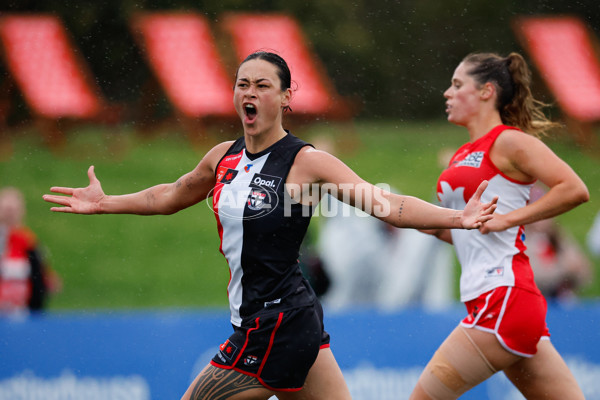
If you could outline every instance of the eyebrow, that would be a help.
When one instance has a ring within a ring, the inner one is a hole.
[[[265,81],[269,82],[271,81],[267,78],[259,78],[254,81],[255,83],[259,83]],[[250,82],[250,79],[241,77],[243,78],[238,78],[238,81]]]

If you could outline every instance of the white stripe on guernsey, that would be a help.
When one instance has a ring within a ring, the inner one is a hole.
[[[232,182],[223,186],[219,200],[219,219],[223,228],[222,251],[228,262],[231,274],[228,290],[231,318],[231,323],[236,326],[240,326],[242,321],[239,312],[242,301],[243,288],[241,283],[243,274],[241,263],[243,240],[243,219],[246,201],[250,192],[249,183],[254,173],[260,173],[269,155],[269,153],[255,160],[249,160],[244,149],[242,157],[236,168],[239,172]],[[244,169],[251,164],[247,173]]]
[[[512,266],[514,255],[520,252],[516,244],[519,227],[518,226],[499,232],[494,232],[483,235],[477,230],[465,230],[455,229],[451,231],[456,253],[461,266],[460,290],[462,303],[470,300],[498,286],[514,286],[516,278]],[[481,202],[489,202],[495,194],[500,196],[496,213],[505,214],[511,211],[525,206],[528,199],[532,184],[516,184],[497,174],[489,179],[488,187],[482,196]],[[465,203],[461,190],[455,190],[451,193],[443,193],[447,200],[442,204],[446,207],[460,209],[464,209]],[[451,189],[446,183],[446,188]]]

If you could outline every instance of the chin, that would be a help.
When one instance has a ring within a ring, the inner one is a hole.
[[[253,136],[260,134],[261,132],[258,127],[254,124],[250,125],[244,125],[244,133],[248,135]]]
[[[465,126],[465,124],[454,118],[450,115],[448,115],[447,120],[449,122],[455,125],[460,126]]]

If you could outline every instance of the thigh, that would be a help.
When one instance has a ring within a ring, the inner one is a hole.
[[[324,399],[331,400],[350,400],[351,396],[341,371],[330,348],[326,347],[321,349],[315,362],[309,371],[305,384],[302,390],[295,392],[278,392],[277,396],[279,400],[320,400]]]
[[[490,332],[480,330],[476,328],[465,328],[466,331],[473,342],[496,371],[503,370],[524,358],[509,351],[504,347],[502,345],[495,334]]]
[[[194,380],[185,393],[181,400],[265,400],[272,396],[274,392],[268,390],[261,385],[257,378],[242,374],[234,370],[218,368],[209,364],[203,370]]]
[[[523,394],[527,399],[558,399],[583,400],[584,396],[576,380],[560,355],[549,340],[539,340],[537,354],[530,358],[525,358],[514,364],[508,367],[504,370],[505,374],[508,378]]]
[[[545,320],[547,308],[545,298],[539,293],[513,287],[498,287],[469,302],[465,303],[469,314],[461,323],[463,326],[493,333],[501,345],[510,352],[523,357],[533,356],[537,350],[537,345],[541,337],[549,335]]]
[[[411,395],[410,400],[439,399],[456,399],[465,392],[487,379],[497,371],[518,361],[519,357],[507,351],[502,347],[493,333],[465,327],[459,325],[444,341],[437,350],[423,371]]]

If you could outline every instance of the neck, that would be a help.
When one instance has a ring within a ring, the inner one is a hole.
[[[502,124],[502,121],[499,113],[496,112],[482,118],[477,118],[469,122],[466,126],[469,133],[470,141],[473,142],[487,134],[491,130],[495,127]]]
[[[246,148],[248,152],[255,154],[260,152],[266,149],[287,135],[287,132],[281,127],[271,132],[265,132],[261,134],[257,135],[253,135],[245,134],[245,138]]]

